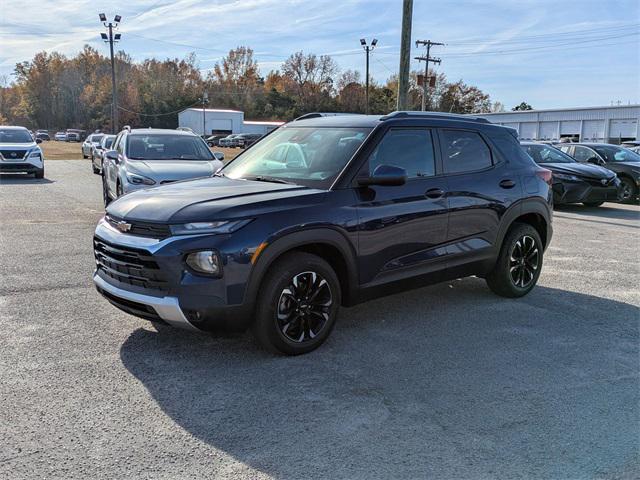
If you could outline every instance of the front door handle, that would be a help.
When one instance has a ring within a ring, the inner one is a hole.
[[[514,181],[509,179],[504,179],[506,180],[503,180],[499,183],[500,187],[507,189],[513,188],[515,186],[515,182]]]
[[[427,190],[425,193],[425,197],[433,199],[436,199],[441,197],[444,195],[444,191],[442,189],[438,188],[434,188]]]

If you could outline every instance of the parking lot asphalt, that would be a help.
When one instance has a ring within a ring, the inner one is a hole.
[[[529,479],[638,478],[640,442],[639,326],[640,322],[640,207],[609,204],[600,208],[566,207],[555,212],[555,235],[547,254],[539,284],[526,298],[510,300],[494,296],[480,279],[468,278],[383,298],[342,311],[330,340],[316,352],[295,358],[277,357],[257,349],[249,335],[218,337],[159,327],[121,312],[100,297],[92,287],[92,232],[102,213],[99,177],[91,174],[89,161],[49,161],[45,181],[2,174],[0,183],[0,478],[159,478],[356,478]]]

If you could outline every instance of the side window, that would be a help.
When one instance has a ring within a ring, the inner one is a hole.
[[[117,144],[115,147],[119,154],[124,154],[124,150],[125,138],[124,134],[121,134],[117,139]]]
[[[427,129],[393,129],[388,131],[368,159],[369,175],[373,175],[377,167],[381,165],[391,165],[404,168],[409,178],[435,175],[435,158],[431,131]]]
[[[563,152],[569,155],[571,155],[570,150],[571,147],[569,146],[560,146],[556,145],[556,148],[560,149]]]
[[[588,159],[595,156],[595,154],[588,148],[581,146],[574,146],[574,158],[579,162],[587,162]]]
[[[453,130],[441,130],[444,167],[445,173],[456,173],[479,170],[492,166],[492,160],[491,153],[487,145],[478,133],[469,131]]]

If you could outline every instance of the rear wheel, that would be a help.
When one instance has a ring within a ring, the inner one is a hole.
[[[329,264],[321,258],[304,252],[292,252],[279,259],[269,270],[262,283],[261,290],[257,300],[256,317],[253,326],[254,336],[264,348],[288,355],[296,355],[309,352],[320,346],[330,334],[335,324],[341,299],[340,285],[337,276]]]
[[[637,194],[637,189],[632,179],[625,177],[621,177],[621,196],[620,201],[623,203],[632,203],[635,198]]]
[[[112,201],[108,193],[108,188],[106,180],[105,175],[102,175],[102,182],[103,200],[104,206],[107,207],[111,202]]]
[[[517,222],[507,234],[503,242],[500,254],[493,269],[486,277],[486,281],[490,289],[495,293],[502,296],[513,298],[524,296],[536,285],[540,274],[543,261],[543,245],[537,230],[530,225]]]
[[[584,205],[588,207],[597,207],[601,206],[604,202],[583,202]]]
[[[91,156],[91,158],[92,170],[94,174],[100,174],[100,169],[97,168],[95,164],[95,160],[93,156]]]

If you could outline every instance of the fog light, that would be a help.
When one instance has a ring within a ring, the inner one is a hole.
[[[221,276],[221,263],[217,252],[213,251],[200,251],[188,254],[186,258],[186,262],[188,266],[197,272],[215,276]]]

